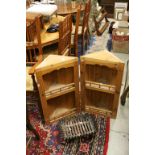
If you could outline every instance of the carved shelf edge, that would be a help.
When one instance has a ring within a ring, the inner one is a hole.
[[[65,117],[71,116],[76,114],[77,109],[75,108],[73,108],[69,110],[68,111],[63,113],[63,114],[55,116],[56,117],[52,117],[52,113],[50,116],[49,124],[50,123],[52,123],[64,118]]]
[[[101,83],[99,83],[91,81],[85,81],[85,87],[88,89],[95,90],[108,93],[115,94],[116,91],[116,87],[114,85],[110,85]]]
[[[88,111],[91,113],[95,113],[93,114],[98,113],[103,114],[107,116],[111,116],[112,115],[112,111],[107,109],[103,109],[92,106],[89,106],[87,104],[85,108],[87,112]]]
[[[58,87],[60,88],[55,88],[54,90],[54,86],[49,89],[46,91],[45,92],[46,99],[48,100],[52,98],[57,97],[64,94],[74,91],[75,91],[75,83],[71,83],[69,84],[61,84],[63,85]]]

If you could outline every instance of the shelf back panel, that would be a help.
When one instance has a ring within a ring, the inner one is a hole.
[[[72,67],[68,67],[70,68],[62,68],[58,70],[54,70],[54,71],[47,74],[43,75],[43,79],[46,92],[47,91],[50,89],[52,89],[52,87],[56,89],[59,87],[63,86],[67,84],[73,83],[74,81],[74,68]]]
[[[85,105],[88,107],[95,108],[103,110],[107,110],[112,111],[113,105],[114,96],[113,94],[105,93],[97,91],[86,89],[86,101]]]
[[[67,94],[51,99],[47,101],[47,108],[49,115],[49,120],[54,120],[62,116],[66,116],[64,115],[67,114],[71,112],[76,111],[75,96],[75,92],[72,92]]]
[[[86,64],[85,76],[85,80],[87,81],[91,81],[105,84],[115,85],[116,81],[117,71],[116,69],[109,68],[105,66],[97,65],[92,65]]]

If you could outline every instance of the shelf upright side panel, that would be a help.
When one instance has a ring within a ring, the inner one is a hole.
[[[75,89],[75,100],[76,104],[77,112],[80,112],[80,102],[79,89],[79,72],[78,61],[75,61],[74,66],[74,75]]]
[[[45,95],[45,90],[43,78],[42,75],[43,77],[42,72],[37,72],[36,75],[38,83],[38,86],[40,97],[42,108],[45,121],[47,124],[50,120],[49,119],[49,113],[47,107],[47,101]]]
[[[85,85],[85,70],[86,72],[85,67],[85,63],[83,59],[81,59],[80,67],[81,71],[80,70],[81,75],[80,80],[81,78],[81,94],[80,92],[81,96],[81,110],[83,111],[84,110],[85,112],[85,105],[87,101],[86,98]]]
[[[124,67],[124,63],[123,63],[119,65],[118,72],[116,78],[116,85],[115,83],[116,88],[116,92],[114,96],[113,106],[112,111],[112,118],[116,118],[118,107],[119,102],[120,92],[122,82]]]

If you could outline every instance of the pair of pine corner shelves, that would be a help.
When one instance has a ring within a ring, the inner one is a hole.
[[[121,85],[124,67],[124,63],[118,58],[111,53],[106,51],[101,51],[86,55],[80,57],[80,64],[78,58],[69,56],[49,55],[36,69],[36,75],[39,91],[42,107],[45,123],[51,123],[60,119],[66,116],[72,115],[81,111],[85,111],[90,113],[99,114],[116,118],[118,106]]]

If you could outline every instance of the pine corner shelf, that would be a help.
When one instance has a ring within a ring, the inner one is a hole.
[[[60,119],[64,117],[72,115],[82,111],[98,114],[111,117],[116,118],[119,100],[120,91],[122,79],[123,74],[124,64],[120,59],[113,54],[107,51],[100,51],[89,54],[80,57],[80,64],[78,63],[78,59],[70,56],[50,55],[36,68],[36,75],[40,97],[43,111],[44,119],[46,123],[51,123]]]

